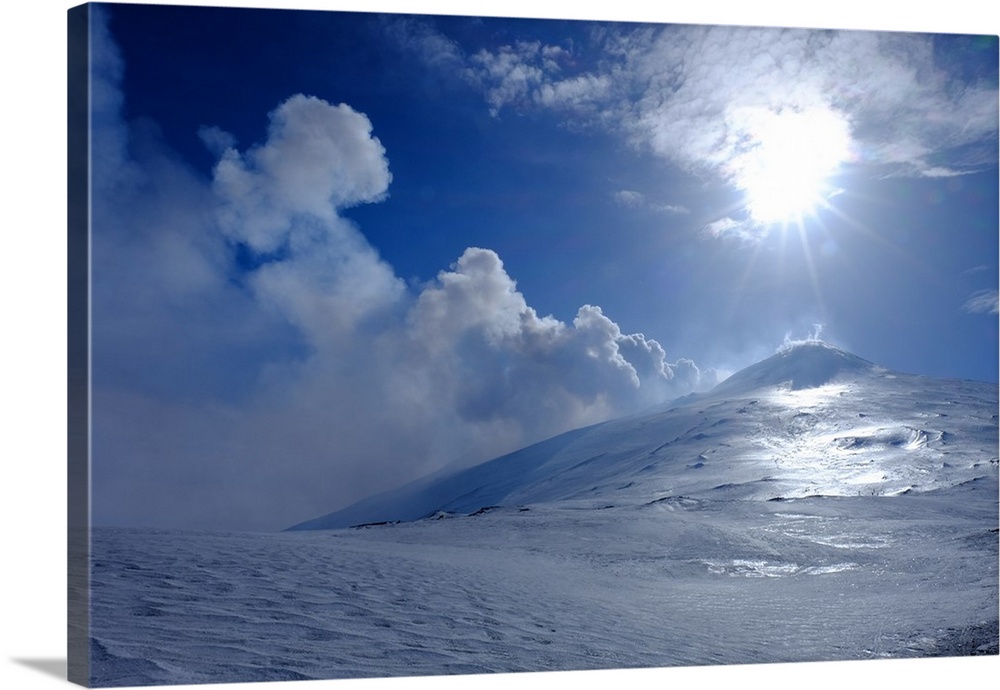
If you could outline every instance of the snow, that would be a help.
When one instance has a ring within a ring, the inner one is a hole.
[[[715,396],[736,396],[761,387],[788,384],[793,391],[821,386],[839,379],[865,377],[870,378],[887,373],[876,365],[818,340],[800,342],[783,349],[770,358],[741,370],[724,381],[712,391]]]
[[[871,496],[764,501],[664,501],[599,510],[578,503],[492,510],[479,515],[348,530],[270,534],[161,533],[107,529],[94,532],[94,679],[100,685],[417,675],[901,657],[996,651],[997,547],[993,488],[961,487],[891,499]]]
[[[937,380],[888,371],[825,345],[793,348],[735,375],[708,394],[686,399],[676,406],[580,429],[468,470],[444,472],[278,534],[184,532],[104,528],[93,531],[92,667],[95,686],[427,675],[997,654],[998,558],[997,385]]]
[[[893,494],[952,486],[986,474],[997,476],[997,385],[967,381],[945,381],[891,372],[823,343],[807,341],[737,373],[703,396],[689,396],[678,406],[572,431],[481,465],[453,473],[444,472],[324,516],[293,526],[292,530],[341,528],[366,523],[419,519],[440,511],[468,514],[485,506],[542,503],[590,497],[619,501],[678,494],[712,497],[721,492],[730,498],[757,499],[814,495],[853,495],[866,492]]]

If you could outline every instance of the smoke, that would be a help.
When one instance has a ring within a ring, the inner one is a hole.
[[[821,323],[814,323],[811,330],[804,338],[793,338],[791,332],[786,332],[784,336],[782,344],[777,350],[779,352],[792,348],[799,345],[820,342],[822,341],[822,333],[825,326]]]
[[[94,518],[96,523],[237,529],[278,529],[392,487],[448,464],[479,462],[575,427],[635,411],[702,386],[706,379],[690,359],[670,363],[661,344],[639,333],[627,334],[597,306],[582,305],[571,324],[536,313],[494,251],[471,247],[419,291],[408,287],[341,211],[353,205],[384,201],[392,181],[388,156],[367,117],[349,106],[295,94],[273,109],[265,141],[240,151],[233,137],[217,127],[203,127],[198,134],[218,159],[210,180],[198,175],[163,144],[153,123],[125,122],[120,82],[123,64],[106,30],[97,31],[95,56],[106,56],[107,69],[95,69],[95,160],[93,245],[94,418]]]

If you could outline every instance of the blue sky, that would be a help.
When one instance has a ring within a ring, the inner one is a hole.
[[[110,5],[94,24],[94,514],[96,523],[276,530],[454,462],[478,462],[577,426],[627,413],[700,388],[772,353],[785,341],[816,335],[888,368],[935,376],[997,381],[997,37],[166,7]]]

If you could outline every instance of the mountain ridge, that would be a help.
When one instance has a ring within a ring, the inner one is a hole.
[[[885,368],[819,340],[809,340],[796,343],[782,348],[772,356],[738,371],[714,387],[708,394],[714,397],[724,394],[768,386],[788,384],[793,391],[822,386],[839,378],[877,375],[888,372]]]
[[[591,507],[623,502],[648,502],[683,496],[706,500],[768,500],[819,495],[898,495],[958,484],[996,473],[997,384],[928,378],[891,371],[820,341],[808,341],[791,346],[734,374],[707,393],[678,400],[675,405],[570,431],[470,468],[437,473],[330,513],[292,526],[290,530],[331,529],[371,523],[419,520],[433,515],[468,514],[493,506],[517,506],[572,501]]]

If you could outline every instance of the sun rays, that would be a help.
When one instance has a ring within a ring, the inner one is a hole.
[[[721,212],[721,216],[704,227],[706,234],[716,237],[726,236],[740,240],[745,245],[756,246],[768,236],[777,235],[783,254],[791,235],[796,235],[808,255],[806,234],[815,232],[816,227],[827,232],[822,216],[826,214],[843,217],[833,200],[843,192],[837,180],[858,157],[849,118],[846,114],[826,105],[796,106],[741,106],[729,107],[726,116],[728,142],[725,147],[724,179],[737,194],[737,198]],[[806,264],[811,263],[811,257],[805,256]]]
[[[811,213],[836,192],[828,180],[851,155],[851,141],[849,124],[841,114],[823,106],[797,110],[780,110],[749,108],[739,109],[733,116],[743,134],[732,163],[735,183],[744,193],[747,212],[755,222],[764,225],[792,223]]]

